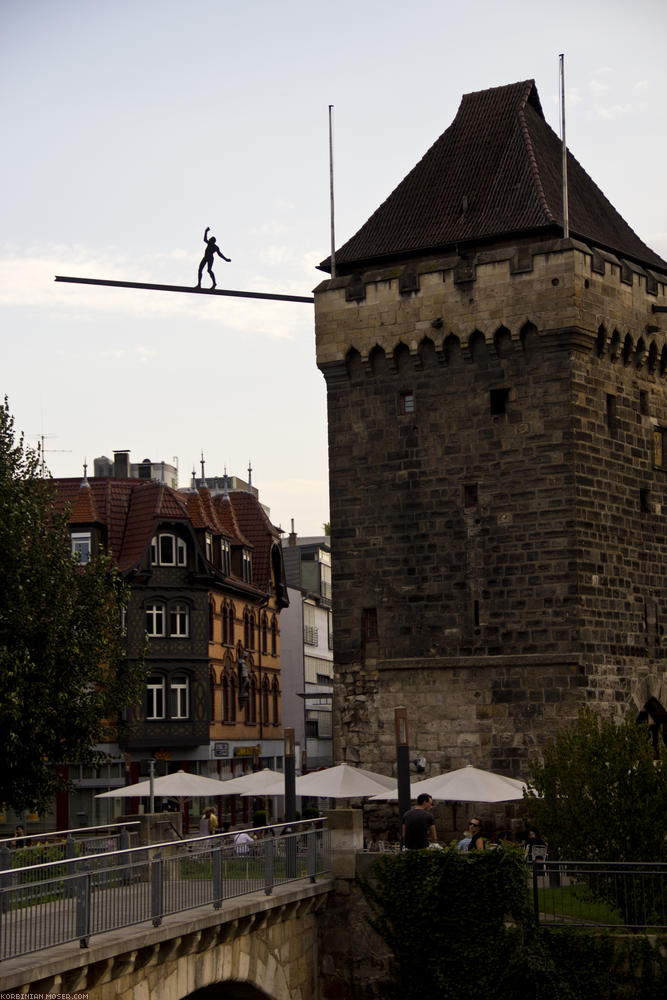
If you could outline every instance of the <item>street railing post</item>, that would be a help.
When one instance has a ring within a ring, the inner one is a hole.
[[[162,873],[163,862],[161,852],[157,852],[151,862],[150,866],[151,888],[151,913],[153,926],[157,927],[162,923],[163,911],[163,896]]]

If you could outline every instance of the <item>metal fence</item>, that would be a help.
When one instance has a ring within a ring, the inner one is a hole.
[[[532,896],[535,918],[540,924],[557,927],[585,926],[648,929],[663,929],[667,927],[667,863],[617,863],[554,861],[547,860],[529,862],[532,880]]]
[[[293,833],[274,837],[268,830],[262,838],[246,844],[234,844],[235,833],[108,852],[0,872],[0,961],[78,939],[84,948],[92,935],[147,921],[158,927],[164,916],[207,905],[220,908],[226,900],[263,889],[268,896],[276,885],[303,879],[313,880],[330,870],[331,854],[330,831],[325,828],[313,829],[311,824],[292,824]]]
[[[12,869],[48,863],[78,856],[102,853],[131,847],[138,843],[139,835],[137,829],[139,823],[124,823],[116,825],[67,831],[61,835],[52,833],[0,840],[0,872]]]

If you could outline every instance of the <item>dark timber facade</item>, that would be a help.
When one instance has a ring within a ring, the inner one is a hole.
[[[337,278],[323,282],[315,291],[317,358],[328,392],[335,665],[334,756],[390,773],[395,759],[393,709],[408,706],[411,746],[427,756],[432,774],[469,763],[520,776],[553,729],[575,718],[580,705],[650,723],[657,747],[665,735],[667,624],[667,317],[667,264],[638,238],[570,154],[570,240],[561,239],[560,141],[546,124],[533,81],[465,96],[453,124],[336,258]]]

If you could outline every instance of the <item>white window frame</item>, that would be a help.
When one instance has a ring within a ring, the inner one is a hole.
[[[161,532],[151,540],[151,561],[152,565],[170,566],[187,566],[187,547],[185,541],[172,533],[166,532]],[[171,553],[163,551],[163,543],[166,545],[168,539],[171,543]]]
[[[231,571],[231,544],[228,539],[222,538],[220,542],[221,550],[221,570],[225,575],[229,575]]]
[[[189,718],[189,679],[186,675],[178,674],[170,678],[169,687],[169,700],[170,718],[175,719],[185,719]]]
[[[152,675],[148,677],[146,685],[146,721],[161,720],[165,719],[165,678],[158,675]]]
[[[164,602],[155,601],[145,607],[146,632],[149,637],[164,637],[166,633],[166,610]]]
[[[189,637],[189,606],[183,602],[179,602],[169,606],[169,633],[171,637]]]
[[[250,551],[244,548],[242,549],[242,578],[245,582],[252,583],[252,561]]]
[[[79,564],[84,565],[90,561],[92,553],[92,534],[89,530],[88,532],[73,532],[71,535],[71,553],[73,557],[78,557]]]

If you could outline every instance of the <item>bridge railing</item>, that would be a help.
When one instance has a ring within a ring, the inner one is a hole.
[[[0,840],[0,871],[38,865],[82,855],[101,853],[130,847],[138,842],[138,823],[130,822],[91,828],[83,828]]]
[[[276,885],[306,879],[313,882],[331,868],[331,838],[329,829],[304,822],[291,824],[290,833],[274,836],[269,828],[245,832],[262,837],[249,843],[234,842],[239,832],[102,853],[0,872],[0,960],[34,952],[78,939],[83,948],[93,935],[148,921],[157,927],[165,916],[203,906],[222,907],[226,900],[261,890],[270,895]]]

